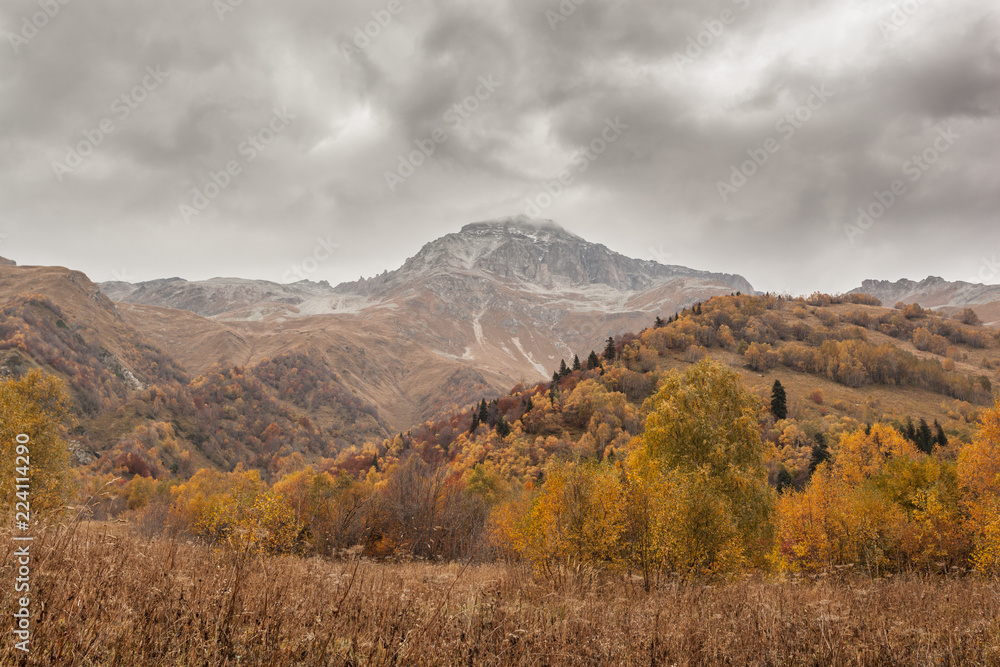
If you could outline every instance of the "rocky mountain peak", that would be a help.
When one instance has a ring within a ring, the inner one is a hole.
[[[431,299],[450,305],[452,321],[463,321],[472,314],[496,310],[521,313],[509,321],[546,317],[554,312],[548,305],[529,315],[519,311],[528,304],[549,303],[562,310],[607,312],[665,312],[712,294],[740,291],[752,294],[753,288],[740,276],[699,271],[679,266],[666,266],[653,261],[630,258],[571,233],[550,220],[537,220],[521,216],[470,223],[425,245],[399,268],[332,288],[326,283],[305,281],[283,285],[266,281],[221,278],[192,282],[176,278],[134,284],[115,282],[102,284],[102,291],[116,301],[187,310],[206,317],[236,320],[351,313]]]
[[[629,258],[569,232],[550,220],[537,220],[519,216],[467,224],[458,232],[449,234],[427,244],[398,270],[369,280],[339,286],[339,292],[359,292],[369,296],[384,295],[392,290],[437,277],[465,276],[503,282],[511,286],[533,290],[571,290],[608,288],[621,292],[641,291],[675,278],[723,280],[732,284],[735,290],[751,291],[749,284],[740,277],[700,272],[678,266],[665,266],[652,261]]]

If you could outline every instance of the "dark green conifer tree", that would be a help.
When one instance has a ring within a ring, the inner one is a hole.
[[[597,368],[601,367],[601,362],[595,351],[592,350],[588,358],[587,365],[587,370],[593,370]]]
[[[776,420],[782,420],[787,418],[787,396],[785,390],[780,381],[776,380],[772,388],[771,411]]]
[[[943,448],[947,446],[949,441],[942,427],[936,419],[934,423],[936,432],[935,437],[935,442],[938,446]]]
[[[921,417],[919,428],[917,434],[917,446],[923,453],[932,454],[935,442],[934,435],[925,419]]]
[[[607,361],[612,362],[616,359],[617,355],[617,351],[614,339],[612,336],[607,339],[606,347],[604,353],[604,357]]]
[[[816,444],[812,448],[809,469],[811,475],[820,464],[830,460],[831,458],[825,435],[821,432],[815,435]]]
[[[785,489],[791,487],[793,483],[793,478],[785,467],[783,465],[776,480],[776,486],[778,493],[783,493]]]

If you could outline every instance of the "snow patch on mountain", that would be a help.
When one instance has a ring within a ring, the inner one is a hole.
[[[549,376],[545,367],[537,362],[536,362],[531,353],[526,351],[522,345],[518,337],[513,337],[512,341],[523,356],[540,374],[544,378],[548,378]]]

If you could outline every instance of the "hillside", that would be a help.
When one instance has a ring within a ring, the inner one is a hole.
[[[713,297],[634,333],[611,338],[602,349],[565,359],[547,382],[519,384],[497,399],[489,396],[385,438],[370,430],[361,445],[345,445],[317,426],[324,411],[335,405],[338,422],[359,429],[374,415],[369,407],[340,392],[337,373],[316,353],[289,354],[252,367],[217,368],[189,383],[141,391],[102,424],[129,430],[80,476],[95,490],[112,483],[99,509],[108,518],[130,510],[142,526],[180,526],[207,541],[261,549],[329,555],[363,554],[372,558],[471,558],[482,544],[495,551],[485,558],[525,557],[545,576],[559,578],[565,565],[581,564],[624,573],[648,589],[703,563],[702,549],[677,551],[674,540],[712,541],[715,531],[689,533],[675,525],[702,526],[704,502],[715,512],[734,512],[748,532],[739,558],[726,549],[710,551],[719,566],[739,572],[787,568],[793,572],[856,567],[870,573],[992,568],[978,544],[989,507],[958,482],[989,474],[1000,408],[994,406],[1000,342],[995,331],[949,319],[915,305],[885,309],[870,295],[816,296],[807,298],[743,295]],[[639,481],[655,447],[676,447],[675,442],[689,443],[671,459],[690,469],[681,476]],[[664,560],[650,561],[645,539],[660,545]],[[663,512],[664,532],[641,517]],[[716,492],[748,498],[723,507]],[[693,459],[702,449],[715,449],[721,458]],[[734,442],[753,455],[738,460]],[[232,532],[246,521],[260,529]],[[772,543],[770,529],[782,532]]]
[[[655,312],[689,304],[713,294],[752,289],[742,278],[630,259],[568,233],[554,225],[518,219],[471,225],[429,244],[397,271],[334,290],[323,283],[278,284],[238,279],[218,279],[194,283],[172,278],[135,285],[118,282],[97,286],[81,273],[55,267],[3,267],[0,276],[0,351],[7,374],[18,376],[35,366],[49,370],[68,382],[78,422],[73,435],[80,462],[100,458],[99,466],[141,475],[185,475],[202,466],[230,469],[240,463],[267,470],[294,453],[321,460],[466,404],[475,398],[502,394],[519,381],[537,382],[560,357],[642,325]]]
[[[69,390],[77,423],[72,433],[79,460],[90,461],[95,454],[104,456],[98,465],[144,475],[185,475],[206,464],[228,469],[240,463],[267,468],[271,460],[298,450],[312,456],[333,455],[343,446],[386,434],[376,408],[344,387],[338,375],[312,351],[281,353],[246,370],[234,364],[212,366],[193,379],[175,360],[124,318],[118,308],[84,274],[57,267],[22,267],[0,266],[0,375],[18,377],[38,367],[64,380]]]
[[[133,392],[154,384],[187,381],[185,370],[122,318],[115,305],[84,274],[59,267],[28,267],[0,266],[0,373],[19,375],[31,368],[42,366],[65,380],[73,391],[79,413],[87,416],[115,408]]]
[[[415,427],[371,450],[388,463],[413,449],[429,461],[446,461],[462,472],[483,465],[503,478],[538,478],[550,458],[603,458],[626,455],[645,418],[643,402],[653,394],[666,372],[684,369],[707,355],[738,371],[746,385],[768,403],[776,379],[786,388],[789,412],[785,420],[762,414],[762,429],[775,447],[771,471],[774,482],[783,470],[800,485],[808,478],[814,449],[868,423],[893,423],[905,430],[909,422],[939,425],[950,443],[968,442],[982,408],[992,405],[1000,360],[997,332],[962,324],[912,305],[904,309],[883,308],[871,297],[854,295],[838,298],[816,295],[807,299],[784,299],[768,296],[715,297],[640,333],[623,335],[595,361],[581,354],[581,368],[560,373],[552,382],[517,387],[506,396]]]
[[[645,589],[675,572],[807,570],[860,565],[869,572],[990,568],[992,548],[980,547],[992,509],[965,486],[992,463],[990,429],[1000,424],[994,388],[1000,363],[998,332],[913,305],[885,308],[871,295],[787,297],[737,294],[709,298],[633,333],[608,338],[604,347],[561,360],[548,381],[520,383],[498,398],[482,384],[478,400],[456,408],[449,388],[468,379],[452,376],[439,383],[434,417],[390,435],[377,407],[348,390],[344,373],[315,348],[290,349],[250,365],[214,366],[194,379],[166,377],[151,386],[129,385],[96,407],[81,404],[73,435],[82,497],[100,496],[92,510],[105,519],[128,514],[151,530],[180,529],[209,542],[270,551],[331,555],[353,553],[375,558],[468,558],[486,543],[496,557],[526,558],[549,577],[560,577],[561,567],[580,563],[639,576]],[[60,341],[102,382],[114,375],[91,346],[69,347],[75,322],[43,298],[18,297],[6,306],[21,319],[4,335],[3,349],[43,350]],[[657,448],[676,446],[718,451],[703,461],[676,449],[672,476],[639,481]],[[699,529],[707,506],[730,547],[699,547],[719,533]],[[78,398],[90,375],[66,374]],[[37,308],[64,323],[47,328]],[[816,507],[825,513],[820,529],[812,518]],[[364,350],[349,350],[363,367]],[[657,544],[655,561],[643,544]],[[641,518],[655,510],[655,525]]]

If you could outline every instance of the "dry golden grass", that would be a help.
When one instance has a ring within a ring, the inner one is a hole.
[[[520,567],[492,565],[385,564],[239,555],[177,540],[140,538],[123,526],[94,525],[42,534],[33,547],[36,624],[31,657],[22,662],[8,633],[0,653],[0,665],[580,665],[781,665],[1000,664],[1000,585],[993,579],[900,577],[880,581],[861,577],[807,579],[797,583],[755,577],[717,587],[673,582],[649,594],[616,578],[573,577],[559,588],[535,580]],[[4,558],[3,585],[13,586],[10,549]],[[12,595],[4,595],[4,614],[11,612]]]

